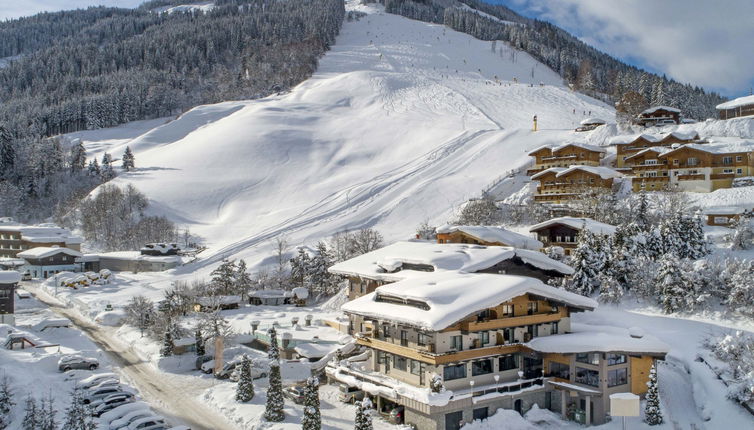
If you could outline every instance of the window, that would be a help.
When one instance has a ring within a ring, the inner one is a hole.
[[[6,299],[10,297],[10,290],[4,289],[0,289],[0,299]]]
[[[551,323],[551,329],[550,334],[558,334],[559,326],[559,322],[557,321]]]
[[[477,317],[478,321],[489,320],[491,316],[490,310],[489,309],[485,309],[477,314]]]
[[[741,168],[737,168],[736,171],[737,174],[742,174],[742,170]]]
[[[394,356],[393,365],[395,369],[401,370],[403,371],[407,371],[407,358],[401,356],[395,355]]]
[[[486,344],[490,343],[489,336],[489,332],[487,331],[482,331],[484,332],[479,332],[479,342],[480,346],[486,345]]]
[[[527,332],[532,338],[538,336],[538,325],[531,325],[527,326]]]
[[[360,284],[360,292],[363,294],[365,294],[367,290],[367,281],[362,280]]]
[[[550,376],[568,380],[570,380],[570,366],[568,365],[555,362],[551,362],[549,366],[550,370]]]
[[[576,353],[576,361],[578,362],[595,365],[599,365],[599,359],[600,353]]]
[[[512,305],[503,305],[502,308],[502,313],[504,317],[513,317],[514,315],[514,306]]]
[[[530,315],[537,313],[538,309],[537,302],[528,302],[527,305],[527,314]]]
[[[465,364],[454,365],[450,366],[446,365],[443,370],[443,379],[446,381],[458,379],[466,378],[466,368]]]
[[[414,374],[415,375],[420,375],[421,371],[420,362],[416,360],[409,360],[410,364],[410,373]]]
[[[499,358],[499,371],[504,371],[517,369],[519,368],[518,361],[518,354],[507,354]]]
[[[698,163],[698,159],[694,157],[689,157],[687,160],[687,165],[692,166],[696,166]]]
[[[742,160],[742,156],[736,156],[735,158],[737,162],[741,162]]]
[[[420,332],[418,333],[417,344],[420,346],[425,346],[430,343],[430,336],[424,333]]]
[[[503,330],[504,341],[506,344],[510,343],[515,342],[514,335],[514,329],[512,328],[507,328]]]
[[[616,354],[608,353],[607,355],[607,359],[608,365],[614,365],[626,363],[627,359],[626,360],[626,355],[622,354]]]
[[[483,420],[488,418],[488,410],[487,406],[482,408],[474,409],[473,412],[473,419],[476,420]]]
[[[731,174],[735,171],[732,169],[724,169],[723,172],[725,174]]]
[[[646,172],[646,177],[657,177],[657,172],[655,171],[648,171],[650,172]]]
[[[679,165],[680,160],[676,159],[673,160],[673,165]]]
[[[492,367],[492,359],[481,360],[472,362],[472,376],[475,376],[489,374],[493,372]]]
[[[608,387],[612,387],[627,384],[627,368],[622,368],[608,371]]]
[[[462,338],[463,337],[459,335],[457,336],[452,336],[451,339],[451,349],[459,351],[463,350]]]
[[[733,163],[733,157],[731,156],[725,156],[724,158],[723,156],[722,162],[724,165],[728,165]]]
[[[599,386],[599,372],[595,370],[586,369],[577,367],[576,372],[575,382],[582,384],[596,387]]]
[[[388,339],[390,336],[390,328],[389,324],[382,323],[382,333],[383,339]]]
[[[68,261],[68,257],[66,256],[62,256],[62,261]]]
[[[401,346],[408,346],[408,334],[406,330],[401,330],[400,333],[400,342]]]
[[[657,164],[657,160],[655,159],[647,159],[649,160],[645,160],[644,164],[647,165],[655,165]]]

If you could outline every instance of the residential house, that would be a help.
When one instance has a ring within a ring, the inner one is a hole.
[[[589,218],[561,217],[543,222],[530,227],[529,231],[536,234],[538,238],[546,247],[555,246],[562,247],[567,255],[570,255],[573,249],[575,249],[578,236],[583,229],[587,229],[593,233],[602,235],[611,236],[615,233],[616,227],[611,225],[599,222]]]
[[[285,305],[289,304],[293,294],[283,290],[272,289],[268,290],[257,290],[249,292],[249,303],[254,305],[277,306]]]
[[[217,310],[227,310],[238,309],[242,300],[240,296],[228,295],[222,295],[224,296],[200,297],[195,298],[193,307],[195,312],[213,312]]]
[[[680,116],[681,112],[679,109],[666,106],[655,106],[647,109],[640,113],[634,120],[635,123],[646,127],[651,126],[659,126],[673,124],[680,124],[681,120]]]
[[[740,117],[754,115],[754,95],[750,95],[742,97],[717,105],[716,108],[719,112],[719,118],[725,120]]]
[[[21,270],[28,272],[33,278],[46,279],[57,273],[65,271],[76,271],[79,267],[75,260],[83,255],[78,251],[64,247],[50,246],[52,247],[36,247],[18,253],[17,256],[24,259],[26,263]]]
[[[589,131],[593,130],[602,125],[606,124],[606,121],[599,118],[588,118],[581,121],[580,126],[575,129],[576,132],[580,132]]]
[[[561,204],[580,197],[583,193],[591,189],[600,189],[612,192],[616,184],[616,180],[623,177],[622,173],[610,168],[578,165],[566,168],[556,167],[550,168],[533,175],[531,179],[539,182],[536,193],[534,196],[535,202]]]
[[[615,166],[618,170],[631,168],[632,162],[626,160],[631,156],[646,149],[656,147],[664,147],[669,148],[677,144],[696,143],[705,143],[700,138],[697,132],[676,132],[661,134],[641,134],[637,136],[616,136],[610,140],[610,144],[616,146],[616,153]]]
[[[105,269],[113,271],[126,271],[135,273],[148,272],[156,272],[168,270],[176,267],[183,263],[181,257],[174,253],[160,254],[145,253],[138,251],[117,251],[97,254],[86,254],[76,260],[81,266],[84,271],[99,271]]]
[[[142,247],[140,251],[141,255],[154,256],[163,256],[178,255],[180,249],[177,244],[173,243],[150,243]]]
[[[720,226],[729,227],[736,222],[748,212],[743,207],[731,206],[729,207],[714,207],[706,209],[703,212],[707,219],[706,224],[710,226]]]
[[[541,249],[542,243],[530,237],[517,233],[511,231],[499,226],[471,226],[461,225],[455,226],[447,225],[438,228],[436,231],[437,237],[437,243],[442,244],[456,243],[469,244],[474,244],[488,246],[505,246],[517,248],[536,250]]]
[[[534,166],[527,170],[527,175],[532,175],[549,168],[558,167],[569,167],[573,165],[599,166],[601,161],[606,154],[606,150],[602,147],[581,143],[566,143],[561,145],[546,145],[531,151],[528,155],[534,157]]]
[[[371,351],[371,356],[363,365],[331,363],[326,370],[329,381],[368,389],[380,413],[399,405],[405,408],[405,422],[420,430],[458,430],[463,423],[486,418],[500,408],[513,409],[523,414],[536,404],[587,424],[605,423],[609,404],[608,395],[617,392],[632,392],[643,395],[649,368],[655,359],[664,359],[668,347],[651,337],[633,338],[626,333],[608,332],[586,326],[571,324],[571,314],[595,309],[597,304],[594,300],[555,288],[529,277],[483,274],[443,274],[437,273],[381,286],[374,292],[342,305],[358,343]],[[434,374],[441,377],[445,392],[434,393],[429,388]]]
[[[15,295],[14,293],[18,283],[21,281],[21,274],[16,271],[0,271],[0,324],[15,325]]]
[[[573,273],[572,268],[548,257],[540,252],[501,246],[489,246],[465,244],[443,244],[415,241],[403,241],[394,243],[379,249],[336,264],[329,268],[328,272],[347,278],[349,282],[349,301],[375,291],[377,287],[406,279],[423,276],[429,273],[464,272],[473,273],[511,274],[531,277],[545,281],[554,278],[561,278]]]
[[[36,247],[50,247],[54,246],[70,248],[76,251],[80,251],[80,246],[84,239],[72,234],[69,230],[50,224],[41,224],[32,226],[15,223],[11,218],[3,218],[0,224],[0,258],[13,258],[17,257],[18,253]]]

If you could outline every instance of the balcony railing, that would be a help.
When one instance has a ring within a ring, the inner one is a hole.
[[[703,180],[707,177],[703,174],[695,174],[693,175],[678,175],[677,178],[679,180]]]

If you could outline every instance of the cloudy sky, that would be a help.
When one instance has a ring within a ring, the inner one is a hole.
[[[486,0],[490,2],[504,4],[524,15],[553,22],[590,44],[625,61],[651,71],[666,75],[677,80],[720,92],[729,97],[747,95],[754,82],[754,0],[748,0]],[[0,20],[33,14],[38,12],[85,7],[97,4],[112,6],[135,7],[144,0],[0,0]]]

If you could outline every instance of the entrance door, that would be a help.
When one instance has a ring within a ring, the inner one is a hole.
[[[424,386],[423,385],[425,384],[426,376],[425,377],[426,371],[426,364],[422,362],[421,361],[419,367],[420,385]]]
[[[514,410],[520,414],[521,415],[523,415],[522,406],[522,401],[521,399],[517,399],[514,403]]]
[[[462,411],[458,411],[456,412],[452,412],[445,415],[445,430],[460,430],[463,417]]]

